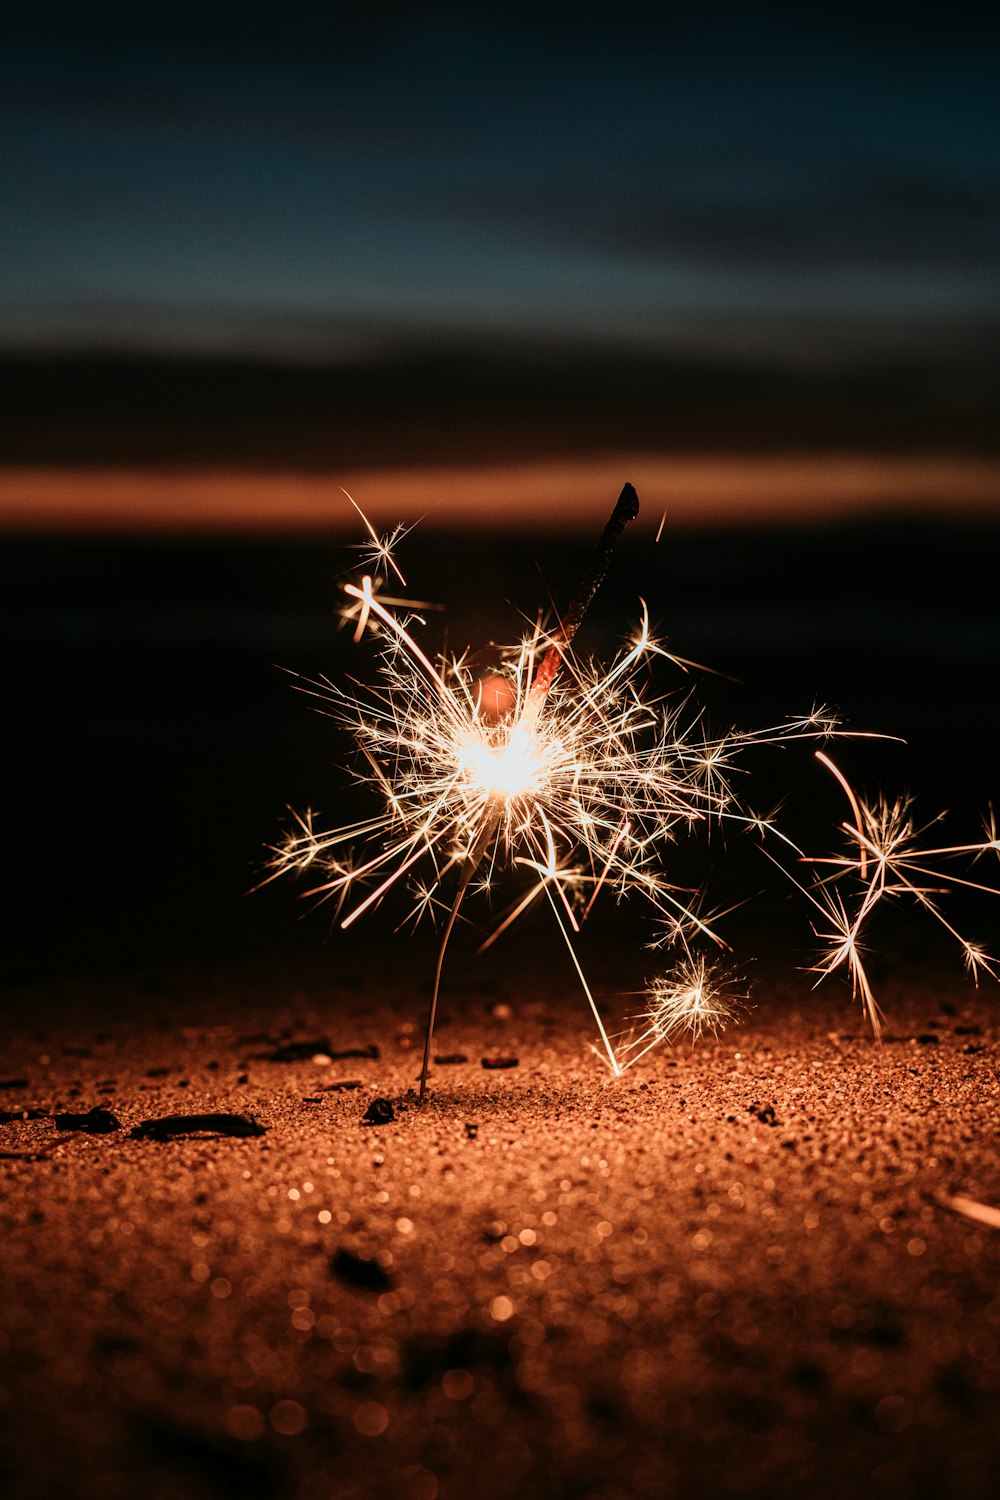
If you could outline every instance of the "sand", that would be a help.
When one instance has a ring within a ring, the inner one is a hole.
[[[811,991],[805,979],[757,977],[757,1009],[719,1040],[661,1050],[614,1083],[591,1049],[593,1025],[555,957],[526,966],[518,944],[490,969],[455,960],[428,1101],[414,1099],[425,973],[388,939],[373,955],[339,947],[108,979],[26,986],[5,1007],[0,1110],[45,1112],[1,1126],[3,1303],[0,1313],[0,1473],[10,1500],[251,1497],[338,1500],[577,1496],[595,1500],[680,1496],[986,1496],[998,1455],[999,1233],[975,1215],[997,1201],[997,996],[945,973],[917,972],[887,981],[890,1035],[877,1049],[843,988]],[[236,1113],[264,1133],[159,1139],[130,1133],[150,1118]],[[106,1133],[57,1128],[55,1112],[111,1111]],[[600,980],[613,981],[617,955],[607,951]]]

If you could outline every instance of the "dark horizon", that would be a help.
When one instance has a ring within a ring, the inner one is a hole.
[[[762,362],[685,359],[607,350],[584,343],[574,352],[493,341],[474,349],[458,346],[398,352],[377,361],[333,364],[113,352],[0,355],[0,465],[224,467],[347,470],[407,465],[507,462],[608,452],[669,453],[837,452],[987,454],[1000,452],[993,393],[1000,375],[995,354],[866,364],[853,362],[803,371]]]

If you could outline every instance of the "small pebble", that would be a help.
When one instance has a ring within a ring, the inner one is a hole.
[[[389,1290],[393,1284],[393,1279],[377,1260],[359,1255],[341,1247],[335,1253],[330,1262],[331,1272],[342,1281],[360,1290],[380,1293]]]
[[[396,1117],[395,1108],[390,1100],[382,1097],[377,1097],[371,1102],[362,1118],[363,1122],[368,1125],[382,1125],[392,1122]]]

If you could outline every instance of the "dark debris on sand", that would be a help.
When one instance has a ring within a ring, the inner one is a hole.
[[[390,1099],[378,1097],[371,1101],[362,1118],[362,1122],[367,1125],[376,1126],[390,1123],[396,1119],[395,1107]]]
[[[349,1060],[379,1060],[380,1050],[377,1044],[371,1044],[361,1047],[352,1047],[338,1050],[332,1047],[329,1037],[320,1037],[310,1041],[294,1041],[284,1042],[277,1046],[266,1060],[276,1063],[291,1063],[310,1060],[318,1056],[336,1061]]]
[[[342,1247],[336,1251],[331,1260],[330,1267],[332,1274],[342,1281],[356,1289],[374,1293],[389,1291],[393,1285],[393,1278],[376,1259],[359,1255]]]
[[[133,1128],[129,1133],[132,1139],[163,1141],[195,1135],[225,1136],[239,1138],[259,1137],[266,1133],[266,1127],[252,1116],[226,1113],[200,1113],[202,1114],[172,1115],[148,1119]]]
[[[110,1134],[118,1131],[122,1128],[119,1120],[110,1110],[98,1106],[85,1113],[57,1113],[55,1117],[56,1128],[65,1131],[76,1131],[92,1134]]]

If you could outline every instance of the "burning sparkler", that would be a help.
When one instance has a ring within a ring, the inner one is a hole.
[[[467,896],[493,893],[504,875],[518,875],[525,886],[482,945],[485,949],[544,897],[596,1020],[606,1061],[616,1077],[661,1041],[719,1031],[741,1008],[741,1001],[695,948],[699,940],[726,947],[689,892],[669,882],[663,853],[679,834],[727,821],[782,843],[799,861],[807,858],[770,819],[753,815],[733,795],[732,774],[744,750],[798,740],[827,740],[841,730],[825,709],[764,729],[709,737],[690,701],[648,696],[648,667],[657,658],[688,668],[653,637],[644,606],[640,628],[609,667],[596,664],[573,651],[576,632],[606,573],[617,538],[639,512],[636,491],[625,485],[567,614],[548,635],[539,628],[505,653],[496,672],[479,678],[466,655],[431,658],[417,640],[421,606],[380,592],[390,573],[406,588],[392,551],[399,532],[380,538],[364,517],[371,572],[345,587],[344,615],[355,625],[355,640],[373,633],[379,644],[378,681],[357,695],[323,678],[299,684],[354,738],[361,760],[360,779],[382,803],[370,817],[324,833],[304,813],[273,859],[271,877],[288,870],[315,876],[305,895],[332,900],[345,930],[402,884],[410,889],[413,921],[441,911],[444,920],[428,1013],[419,1090],[423,1097],[447,946]],[[885,897],[907,893],[958,937],[933,900],[928,861],[1000,849],[994,828],[987,843],[917,851],[905,804],[864,807],[827,755],[817,752],[849,797],[854,823],[844,825],[857,852],[835,858],[813,886],[789,876],[831,927],[819,975],[847,969],[877,1035],[880,1015],[861,956],[862,933]],[[643,898],[680,954],[675,970],[650,984],[642,1034],[615,1050],[572,943],[602,893]],[[972,971],[994,972],[988,955],[959,937]],[[860,896],[845,892],[850,880],[860,883]]]
[[[642,736],[657,727],[657,715],[643,704],[634,683],[638,664],[654,646],[645,620],[638,638],[608,673],[569,661],[571,642],[606,572],[617,537],[638,512],[637,493],[626,484],[598,545],[591,565],[564,619],[547,639],[538,632],[506,657],[504,674],[491,684],[489,704],[463,658],[432,663],[404,622],[377,597],[370,577],[344,587],[348,598],[384,629],[383,686],[363,705],[327,681],[309,686],[352,730],[386,806],[377,818],[319,837],[305,819],[277,856],[279,868],[306,869],[320,862],[327,876],[310,894],[344,900],[351,889],[369,878],[377,884],[341,921],[346,928],[420,865],[432,867],[417,891],[417,911],[431,908],[447,874],[457,866],[457,881],[441,943],[428,1020],[420,1084],[424,1092],[445,952],[465,896],[478,873],[487,889],[498,869],[518,866],[533,872],[534,886],[500,931],[544,890],[565,940],[579,925],[574,907],[586,886],[593,896],[606,884],[643,886],[652,898],[660,887],[653,866],[653,841],[668,808],[691,815],[695,803],[679,801],[685,782],[663,764],[662,747],[642,745]],[[578,966],[613,1072],[620,1071],[596,1004]],[[359,841],[378,844],[371,857],[354,864],[340,852]],[[569,865],[571,851],[583,862]]]
[[[644,702],[639,668],[650,656],[668,654],[653,639],[645,613],[638,635],[608,670],[579,659],[570,652],[578,627],[605,574],[618,536],[639,510],[635,490],[626,484],[596,550],[590,567],[561,623],[546,637],[539,631],[506,654],[500,673],[489,682],[489,702],[464,657],[432,662],[405,621],[378,596],[370,575],[344,589],[359,626],[376,623],[382,634],[381,685],[361,700],[326,680],[305,685],[355,735],[369,780],[382,793],[383,810],[371,819],[320,835],[305,816],[276,855],[276,869],[323,872],[308,894],[337,900],[346,929],[406,877],[413,877],[416,916],[443,904],[447,911],[428,1016],[421,1086],[424,1090],[445,953],[463,902],[474,882],[489,891],[504,869],[529,873],[529,890],[501,922],[486,946],[544,893],[572,956],[614,1074],[621,1069],[570,940],[602,891],[640,892],[684,934],[709,930],[684,897],[667,884],[659,869],[659,847],[675,824],[689,825],[725,812],[724,746],[698,740],[663,703]],[[450,901],[441,895],[451,872],[458,872]],[[349,898],[370,881],[374,887],[352,905]],[[383,544],[371,531],[371,545],[379,555]],[[350,852],[359,845],[367,847],[360,859]]]

